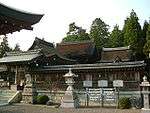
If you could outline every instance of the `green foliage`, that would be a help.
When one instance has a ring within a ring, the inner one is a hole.
[[[142,35],[142,36],[146,42],[146,36],[148,29],[149,23],[146,21],[145,21],[143,26]]]
[[[134,58],[139,59],[137,55],[137,54],[140,55],[141,53],[141,56],[143,52],[142,48],[143,50],[143,43],[145,42],[142,42],[143,40],[141,27],[138,21],[138,18],[135,12],[134,11],[133,9],[131,13],[130,12],[130,17],[125,20],[125,22],[123,30],[124,36],[124,40],[125,46],[131,45],[130,46],[132,50],[133,54],[133,55],[137,56]]]
[[[36,99],[37,104],[45,104],[49,101],[49,97],[46,95],[38,95]]]
[[[121,109],[127,109],[131,108],[131,104],[130,99],[126,97],[122,97],[121,99],[120,97],[118,104],[120,105],[118,107]]]
[[[149,31],[150,33],[149,24],[147,21],[145,21],[143,27],[142,34],[143,40],[140,42],[144,42],[142,43],[143,47],[143,53],[147,56],[148,56],[148,52],[150,52],[150,48],[149,48],[150,46],[150,42],[147,41],[150,39],[150,35]]]
[[[116,25],[110,35],[110,40],[109,41],[110,45],[109,43],[110,47],[120,47],[124,46],[124,42],[123,44],[124,40],[123,34],[121,30],[119,30],[119,26],[117,25]]]
[[[148,57],[148,56],[150,52],[150,26],[149,24],[148,29],[146,35],[146,39],[147,41],[144,46],[143,50],[144,54]]]
[[[64,37],[62,41],[65,42],[70,42],[79,41],[90,40],[89,36],[86,32],[85,34],[81,34],[73,35],[68,35],[65,37]]]
[[[2,57],[7,53],[5,52],[9,52],[13,50],[9,47],[7,37],[5,36],[4,35],[3,40],[1,43],[0,48],[0,57]]]
[[[70,24],[69,25],[69,32],[68,32],[66,37],[64,37],[62,41],[65,42],[70,42],[79,41],[90,40],[89,34],[85,32],[87,31],[81,28],[83,27],[80,27],[76,26],[74,22]]]
[[[91,26],[90,34],[90,38],[94,40],[95,43],[97,48],[100,49],[104,46],[107,46],[108,44],[109,31],[108,30],[108,25],[103,21],[99,18],[96,18],[93,22]]]
[[[148,40],[145,44],[143,50],[144,54],[148,57],[147,58],[149,57],[150,49],[150,40]]]
[[[150,26],[149,24],[146,34],[146,39],[147,41],[150,40]]]
[[[145,27],[145,31],[146,33],[145,33],[146,34],[146,42],[143,49],[143,51],[146,56],[149,57],[149,53],[150,53],[150,24],[148,26]],[[147,27],[147,29],[146,28]],[[146,31],[147,30],[147,31]]]

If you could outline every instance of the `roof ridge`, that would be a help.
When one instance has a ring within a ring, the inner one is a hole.
[[[91,40],[86,40],[82,41],[78,41],[66,42],[56,43],[59,45],[64,45],[75,44],[79,44],[92,43],[94,44],[95,43]]]
[[[41,46],[42,45],[43,47],[43,45],[48,47],[49,48],[54,48],[54,44],[50,42],[43,40],[37,37],[36,36],[32,44],[29,48],[28,50],[31,50],[36,48],[34,47],[41,49],[40,45]]]
[[[124,50],[130,49],[130,46],[123,46],[125,47],[120,47],[108,48],[103,47],[102,50],[105,51],[111,51]]]
[[[7,51],[6,56],[15,56],[24,55],[35,54],[39,54],[41,51],[41,49],[33,49],[35,50],[23,51],[19,52],[21,51],[9,52],[8,53]]]
[[[53,43],[46,41],[43,39],[41,39],[37,37],[35,37],[35,41],[40,41],[41,43],[45,43],[46,44],[54,47]]]
[[[146,65],[144,61],[134,61],[134,62],[120,63],[101,63],[87,64],[75,64],[71,65],[73,64],[69,65],[60,65],[46,66],[43,67],[47,67],[60,67],[58,66],[65,67],[72,67],[70,66],[79,67],[86,67],[99,66],[120,66],[121,64],[121,66],[129,65],[133,66],[131,65],[140,65],[140,64],[144,66],[145,65]],[[124,65],[122,65],[122,64],[123,64]]]

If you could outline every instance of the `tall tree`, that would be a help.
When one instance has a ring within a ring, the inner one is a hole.
[[[69,32],[68,32],[66,37],[63,38],[62,42],[70,42],[77,41],[90,40],[89,34],[85,32],[87,31],[81,27],[76,26],[74,21],[73,23],[69,24]]]
[[[132,56],[134,56],[134,59],[137,60],[141,60],[143,53],[143,45],[141,45],[142,37],[142,32],[140,23],[137,21],[139,20],[135,12],[133,11],[135,10],[132,10],[129,17],[125,20],[124,29],[123,27],[124,38],[124,42],[127,47],[129,44],[132,50]]]
[[[143,39],[145,39],[146,42],[146,34],[148,30],[149,23],[146,21],[145,20],[142,31],[142,35]]]
[[[0,46],[0,57],[2,57],[7,53],[5,52],[9,52],[13,50],[9,47],[7,38],[8,37],[4,36]]]
[[[91,26],[90,32],[90,36],[92,40],[94,40],[95,43],[97,48],[100,49],[104,46],[107,46],[108,43],[107,42],[109,34],[108,28],[109,26],[103,21],[99,18],[96,18],[93,22]]]
[[[117,25],[115,26],[114,26],[113,30],[110,35],[110,41],[109,39],[110,47],[119,47],[124,46],[124,42],[123,44],[124,40],[123,34],[121,30],[119,30],[119,26]]]
[[[149,57],[150,49],[150,26],[149,24],[146,34],[146,42],[143,49],[144,53],[147,57]]]
[[[143,29],[142,29],[142,37],[143,37],[143,40],[141,41],[142,43],[141,44],[143,45],[143,52],[145,55],[148,56],[148,53],[147,53],[149,50],[148,49],[150,48],[148,46],[150,46],[149,44],[150,44],[150,41],[148,41],[149,39],[147,39],[147,38],[150,38],[150,37],[148,36],[149,34],[147,35],[147,32],[148,32],[149,23],[146,21],[144,22]],[[148,37],[146,38],[146,37]],[[147,51],[148,50],[148,51]]]

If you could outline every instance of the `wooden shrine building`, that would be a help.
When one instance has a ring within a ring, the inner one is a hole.
[[[74,73],[78,75],[78,78],[75,79],[76,82],[75,87],[78,90],[83,90],[83,81],[88,80],[92,82],[94,88],[98,87],[98,80],[108,80],[108,87],[113,87],[113,80],[124,80],[124,86],[121,90],[132,90],[137,91],[141,89],[139,85],[144,74],[146,64],[142,61],[130,61],[130,52],[131,52],[129,47],[111,48],[103,48],[100,54],[98,51],[97,51],[93,42],[89,41],[85,42],[58,44],[55,48],[52,43],[47,42],[44,40],[36,38],[29,50],[24,52],[9,52],[2,58],[0,60],[1,67],[7,67],[7,70],[9,73],[6,80],[11,80],[10,85],[16,84],[20,84],[21,82],[25,81],[25,74],[31,74],[33,80],[36,85],[37,89],[42,90],[50,90],[48,89],[55,90],[64,91],[66,87],[65,80],[63,77],[64,74],[68,72],[70,67]],[[77,57],[73,56],[76,55]]]

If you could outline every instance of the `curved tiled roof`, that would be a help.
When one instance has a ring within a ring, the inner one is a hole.
[[[44,71],[48,70],[46,71],[53,70],[66,70],[70,69],[70,68],[74,70],[79,69],[86,69],[84,70],[93,69],[111,69],[120,68],[118,69],[123,68],[129,68],[140,67],[144,67],[147,65],[143,62],[145,61],[135,61],[133,62],[127,62],[111,63],[104,63],[88,64],[83,64],[67,65],[63,65],[49,66],[45,66],[42,68],[40,69],[42,70],[34,70],[37,71]]]
[[[5,5],[1,3],[0,4],[0,35],[4,35],[10,33],[14,33],[12,32],[23,30],[21,29],[31,30],[34,28],[30,27],[34,24],[38,23],[41,19],[43,16],[43,14],[37,14],[29,13],[15,9]]]
[[[43,14],[36,14],[24,11],[19,10],[11,7],[9,6],[3,5],[5,4],[0,3],[0,13],[1,15],[16,19],[22,21],[30,23],[32,25],[39,22],[43,16]]]
[[[18,52],[10,52],[6,53],[6,55],[0,59],[0,63],[5,63],[20,62],[25,62],[30,61],[42,55],[41,52],[41,50],[30,50],[32,51]]]

